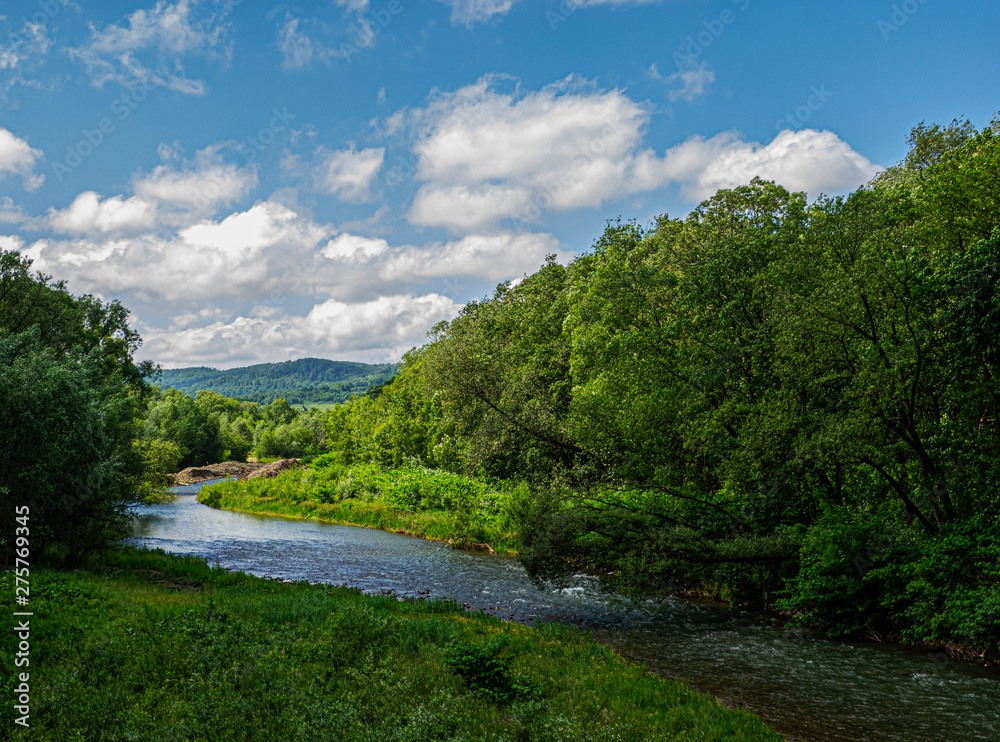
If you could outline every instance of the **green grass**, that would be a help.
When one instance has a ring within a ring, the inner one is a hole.
[[[198,501],[213,507],[244,512],[278,515],[384,529],[427,538],[450,541],[459,546],[487,545],[498,553],[516,553],[518,541],[513,510],[520,493],[503,485],[416,466],[385,470],[373,465],[340,466],[321,456],[314,460],[311,469],[287,471],[273,478],[222,482],[203,488]]]
[[[31,576],[31,729],[23,730],[12,722],[13,631],[3,634],[2,731],[13,739],[64,742],[83,740],[199,741],[358,740],[377,742],[432,740],[638,741],[643,740],[781,740],[758,717],[732,710],[676,681],[664,679],[602,647],[576,629],[553,623],[534,628],[461,612],[452,603],[365,596],[351,589],[281,583],[210,568],[202,560],[128,548],[91,561],[87,571],[61,572],[35,568]],[[12,573],[2,573],[4,612],[13,611]]]

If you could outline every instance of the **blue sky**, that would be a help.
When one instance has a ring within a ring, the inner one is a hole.
[[[395,360],[466,302],[535,270],[550,253],[565,262],[589,248],[609,219],[683,215],[705,197],[760,176],[815,196],[849,192],[904,156],[911,126],[968,117],[981,128],[1000,110],[1000,9],[992,3],[957,0],[780,3],[761,0],[347,0],[282,4],[264,0],[170,0],[130,2],[5,1],[0,12],[0,247],[20,250],[74,291],[123,301],[145,341],[139,356],[170,366],[228,367],[309,356],[370,361]]]

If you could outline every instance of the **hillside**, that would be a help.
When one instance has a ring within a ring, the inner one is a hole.
[[[199,367],[164,370],[153,382],[162,388],[174,388],[192,395],[199,390],[208,389],[230,397],[236,397],[266,404],[281,396],[292,404],[337,403],[364,392],[369,388],[392,377],[397,369],[397,364],[369,364],[313,358],[304,358],[299,360],[255,365],[227,370]]]

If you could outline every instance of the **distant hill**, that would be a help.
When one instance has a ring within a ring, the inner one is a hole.
[[[354,395],[363,394],[371,387],[386,381],[396,373],[399,364],[369,364],[312,358],[305,358],[300,360],[255,365],[227,370],[199,367],[163,370],[162,375],[151,382],[162,388],[174,388],[194,396],[198,390],[208,389],[224,395],[266,404],[281,396],[294,405],[304,405],[342,402]]]

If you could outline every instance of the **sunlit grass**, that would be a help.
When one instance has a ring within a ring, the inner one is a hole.
[[[269,479],[258,478],[240,482],[223,482],[203,488],[198,497],[200,502],[217,508],[262,514],[271,514],[389,530],[426,538],[449,541],[461,546],[483,544],[500,553],[516,553],[517,535],[510,509],[511,493],[491,484],[449,473],[413,467],[385,471],[373,466],[324,467],[320,461],[317,469],[291,470]]]

